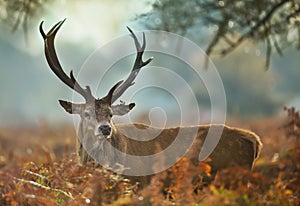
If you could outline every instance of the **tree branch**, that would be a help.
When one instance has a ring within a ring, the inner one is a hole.
[[[224,56],[231,52],[236,48],[247,38],[253,36],[256,31],[262,26],[266,24],[269,21],[279,8],[280,8],[285,4],[291,1],[292,0],[283,0],[273,6],[267,14],[252,27],[250,27],[250,30],[239,37],[235,42],[233,40],[229,45],[229,47],[222,50],[221,49],[220,55]],[[268,33],[265,37],[267,41],[267,61],[266,66],[269,66],[269,64],[271,52],[271,45],[269,37],[272,34]],[[206,54],[209,56],[216,45],[217,42],[215,40],[219,40],[219,39],[221,35],[219,31],[215,36],[215,37],[211,44],[209,46],[207,50],[208,51],[210,52]],[[278,45],[277,43],[276,45],[276,50],[277,50],[279,54],[281,54],[281,50]],[[229,32],[227,31],[223,32],[225,33],[225,34]],[[222,35],[225,36],[224,34]]]

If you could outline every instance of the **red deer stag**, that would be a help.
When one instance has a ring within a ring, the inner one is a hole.
[[[113,86],[109,91],[106,96],[100,99],[94,97],[89,86],[83,87],[78,84],[71,70],[69,77],[63,70],[60,64],[55,50],[54,43],[55,35],[65,21],[59,21],[46,35],[42,28],[43,22],[40,25],[40,32],[44,39],[45,55],[50,68],[62,82],[84,97],[85,103],[75,103],[59,100],[60,105],[70,114],[79,114],[81,119],[79,126],[78,137],[78,154],[82,163],[86,163],[94,158],[103,163],[120,163],[128,165],[126,161],[129,156],[135,156],[142,157],[156,154],[165,150],[177,139],[179,145],[184,149],[185,156],[193,161],[198,160],[198,155],[210,128],[223,130],[220,139],[216,147],[210,155],[211,161],[212,175],[216,174],[216,172],[233,164],[251,169],[260,152],[262,145],[258,136],[252,132],[237,128],[233,128],[223,125],[206,125],[187,127],[179,127],[162,129],[150,127],[142,124],[120,125],[114,125],[112,119],[113,115],[124,115],[134,108],[135,103],[113,105],[114,102],[125,92],[127,88],[134,84],[135,79],[141,69],[152,61],[152,57],[145,61],[142,59],[146,44],[144,33],[142,46],[139,42],[136,36],[129,27],[128,29],[132,36],[137,50],[136,58],[131,72],[125,81],[120,81]],[[144,175],[148,175],[147,171],[152,170],[155,162],[147,162],[142,159],[130,164],[128,170],[139,170],[139,174],[134,173],[123,173],[135,176],[140,174]],[[135,136],[137,133],[142,140],[148,137],[157,137],[147,141],[139,141],[128,136]],[[165,157],[174,160],[178,157],[172,155]],[[190,149],[186,142],[191,142],[191,138],[193,140]],[[111,167],[115,166],[110,164]]]

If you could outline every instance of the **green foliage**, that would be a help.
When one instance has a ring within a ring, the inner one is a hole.
[[[300,0],[263,0],[259,1],[247,0],[221,0],[217,1],[213,0],[197,0],[193,1],[175,0],[156,0],[152,6],[152,11],[142,15],[138,18],[147,18],[143,21],[150,29],[159,29],[177,33],[183,35],[190,29],[197,27],[205,26],[214,31],[214,35],[206,51],[209,56],[213,52],[221,55],[225,55],[231,52],[245,40],[250,39],[259,42],[265,43],[266,47],[266,57],[267,55],[266,67],[269,67],[270,56],[273,50],[277,51],[281,56],[283,49],[292,45],[294,48],[300,48],[300,32],[299,28],[300,20]],[[225,47],[217,48],[221,44],[226,45]]]

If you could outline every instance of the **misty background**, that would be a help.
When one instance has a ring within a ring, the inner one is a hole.
[[[0,126],[8,125],[37,124],[42,121],[52,123],[71,122],[71,116],[65,113],[58,103],[58,99],[71,100],[73,92],[59,80],[48,67],[43,52],[43,41],[38,30],[39,23],[44,20],[44,28],[47,32],[55,23],[65,18],[67,20],[57,35],[56,42],[57,54],[67,74],[72,69],[77,74],[87,58],[97,49],[113,39],[123,35],[129,35],[126,26],[130,26],[135,32],[148,28],[137,16],[142,13],[151,11],[150,1],[131,0],[127,1],[77,1],[66,1],[57,1],[53,4],[46,6],[28,26],[28,32],[26,36],[21,29],[13,32],[10,26],[0,21],[0,99]],[[296,49],[291,48],[285,51],[282,57],[277,54],[272,55],[269,70],[264,69],[265,53],[265,46],[247,40],[233,52],[223,58],[212,56],[212,60],[219,72],[225,88],[227,103],[227,117],[254,118],[278,115],[281,111],[283,105],[294,106],[300,110],[299,53]],[[142,94],[135,99],[137,109],[132,116],[141,117],[152,107],[172,108],[168,99],[150,91]],[[208,28],[192,28],[185,36],[205,49],[209,43],[212,30]],[[210,101],[203,85],[199,83],[197,98],[201,105],[201,111],[209,110]],[[129,73],[134,57],[124,63],[129,70],[119,74],[121,79]],[[156,74],[145,75],[142,71],[137,78],[137,82],[147,78],[153,78]],[[93,92],[97,90],[97,97],[104,95],[110,86],[103,90],[92,87]],[[115,83],[115,79],[107,80],[111,86]],[[0,10],[0,16],[6,15],[4,9]],[[164,61],[164,58],[157,57],[154,61]],[[129,90],[136,90],[135,85]],[[182,65],[174,65],[175,69]],[[149,105],[144,107],[137,105]]]

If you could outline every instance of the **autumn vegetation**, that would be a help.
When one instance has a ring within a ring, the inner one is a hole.
[[[75,141],[76,133],[73,127],[64,125],[56,126],[51,126],[45,123],[32,127],[0,128],[0,205],[300,205],[300,199],[300,123],[299,113],[293,108],[285,108],[285,116],[281,117],[245,122],[232,120],[229,124],[248,128],[259,134],[264,145],[260,158],[256,161],[253,171],[233,166],[218,173],[214,181],[208,184],[202,178],[210,175],[209,159],[196,166],[184,157],[172,167],[167,170],[152,177],[150,184],[143,188],[137,183],[131,182],[125,177],[116,174],[104,168],[95,166],[92,162],[85,165],[80,165],[75,154]],[[199,174],[196,180],[195,174]]]

